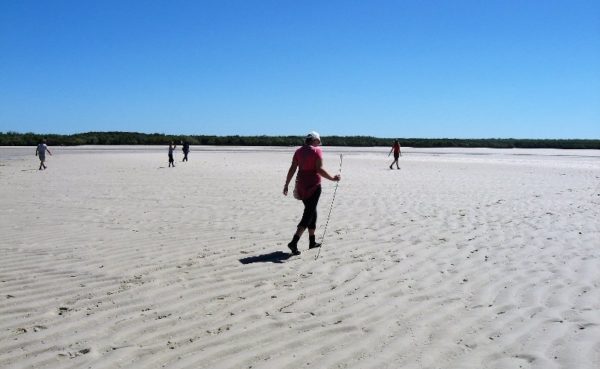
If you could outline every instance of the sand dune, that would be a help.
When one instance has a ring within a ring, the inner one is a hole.
[[[250,148],[192,147],[189,161],[167,169],[166,147],[55,147],[46,171],[38,171],[33,148],[0,148],[1,253],[0,264],[0,367],[5,368],[540,368],[599,368],[600,360],[600,153],[592,151],[455,149],[404,149],[400,170],[388,170],[387,149],[324,147],[326,168],[336,173],[340,154],[344,152],[344,166],[323,249],[317,261],[305,235],[300,243],[302,255],[291,257],[286,248],[302,210],[301,203],[281,193],[293,148]],[[319,210],[320,239],[335,185],[325,180]]]

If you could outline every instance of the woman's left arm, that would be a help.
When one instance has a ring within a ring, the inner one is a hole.
[[[322,159],[317,159],[316,165],[317,169],[317,173],[329,180],[334,181],[338,181],[342,178],[339,174],[334,176],[331,176],[322,166]]]

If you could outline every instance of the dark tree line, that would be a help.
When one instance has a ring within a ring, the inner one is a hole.
[[[56,146],[95,145],[164,145],[172,141],[179,143],[183,141],[193,145],[265,146],[295,146],[301,144],[303,137],[299,136],[222,136],[200,135],[170,135],[155,133],[150,134],[133,132],[91,132],[68,135],[26,133],[8,132],[0,132],[0,146],[30,146],[37,145],[44,137],[50,145]],[[402,146],[427,148],[438,147],[476,147],[499,148],[549,148],[572,149],[600,149],[600,139],[501,139],[497,138],[479,139],[467,139],[445,138],[440,139],[418,138],[402,138],[398,140]],[[326,136],[323,143],[328,146],[344,146],[359,147],[390,146],[394,138],[379,138],[368,136]]]

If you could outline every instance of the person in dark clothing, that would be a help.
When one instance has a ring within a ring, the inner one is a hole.
[[[185,142],[183,142],[182,149],[184,156],[182,162],[187,161],[188,161],[189,145],[189,143]]]
[[[174,162],[174,151],[176,147],[176,146],[172,140],[169,146],[168,156],[169,158],[169,167],[175,167]]]

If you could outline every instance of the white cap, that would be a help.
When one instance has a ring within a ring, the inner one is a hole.
[[[312,131],[307,134],[306,139],[316,139],[320,141],[321,141],[319,133],[315,131]]]

